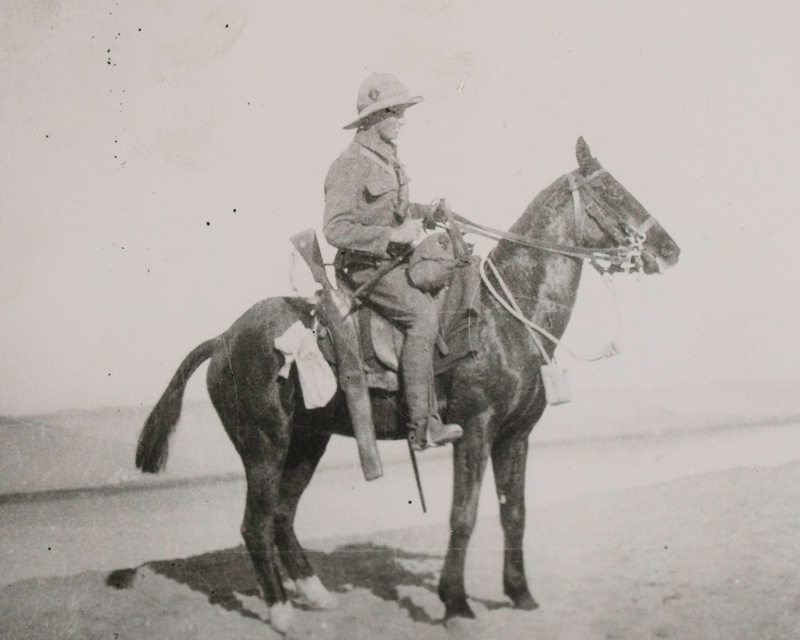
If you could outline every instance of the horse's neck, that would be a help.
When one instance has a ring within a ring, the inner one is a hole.
[[[575,303],[582,265],[580,261],[564,256],[525,247],[502,240],[492,253],[491,258],[526,317],[560,338],[566,329]],[[510,231],[536,241],[550,244],[575,245],[575,220],[570,192],[566,188],[566,179],[561,179],[555,183],[536,198]]]

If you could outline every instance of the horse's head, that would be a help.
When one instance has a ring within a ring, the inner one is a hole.
[[[627,242],[643,238],[641,256],[643,269],[646,274],[661,272],[677,263],[680,252],[679,247],[666,231],[622,185],[609,174],[591,154],[589,147],[581,136],[577,141],[576,154],[580,170],[570,176],[571,190],[580,192],[584,214],[578,223],[578,244],[603,248],[620,246]]]

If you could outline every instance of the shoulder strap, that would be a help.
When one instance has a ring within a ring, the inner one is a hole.
[[[364,156],[372,161],[377,164],[392,176],[396,177],[396,173],[393,167],[382,158],[376,153],[369,149],[361,145],[360,151],[360,155]]]

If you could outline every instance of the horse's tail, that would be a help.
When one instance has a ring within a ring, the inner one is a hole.
[[[212,356],[217,342],[216,338],[204,342],[194,349],[183,361],[163,394],[147,419],[139,438],[136,456],[136,467],[147,473],[157,473],[163,469],[168,458],[169,438],[174,432],[181,413],[183,396],[188,380],[200,365]]]

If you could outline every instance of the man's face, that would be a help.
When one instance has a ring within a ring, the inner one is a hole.
[[[405,124],[403,111],[395,110],[389,110],[388,115],[375,125],[376,130],[381,139],[386,142],[392,142],[398,138],[400,128]]]

